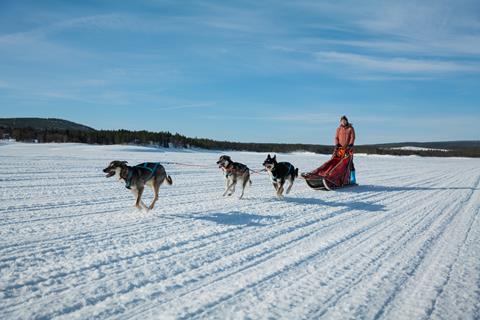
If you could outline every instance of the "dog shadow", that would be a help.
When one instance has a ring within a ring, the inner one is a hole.
[[[355,201],[341,202],[327,201],[322,199],[314,198],[305,198],[293,197],[291,198],[285,198],[286,203],[287,202],[301,204],[316,205],[321,206],[336,207],[347,208],[351,210],[359,210],[371,212],[377,212],[386,211],[385,205],[375,203]]]
[[[335,192],[350,193],[379,192],[377,193],[388,192],[411,191],[422,191],[443,190],[470,190],[475,191],[480,189],[472,187],[454,187],[456,186],[448,187],[427,187],[405,186],[393,186],[371,185],[360,185],[353,188],[347,188],[343,189],[341,188],[335,190]]]
[[[280,218],[280,216],[259,215],[242,212],[234,211],[235,212],[221,213],[214,213],[206,215],[191,215],[185,216],[175,215],[178,217],[185,219],[201,220],[215,223],[221,225],[234,226],[257,227],[261,227],[269,225],[271,222]]]

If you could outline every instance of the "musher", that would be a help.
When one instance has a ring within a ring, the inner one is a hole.
[[[351,123],[349,123],[348,119],[344,114],[340,119],[340,126],[336,130],[336,132],[334,144],[336,149],[338,148],[349,149],[353,148],[355,140],[355,131]],[[351,184],[356,184],[356,180],[355,169],[353,162],[352,163],[350,181]]]

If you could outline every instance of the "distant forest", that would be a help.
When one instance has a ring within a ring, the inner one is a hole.
[[[200,148],[210,150],[226,150],[265,152],[287,152],[304,151],[323,154],[331,154],[334,146],[307,144],[250,143],[222,141],[200,138],[191,138],[177,133],[173,134],[169,132],[134,131],[124,130],[97,130],[60,119],[56,119],[55,128],[43,128],[25,125],[21,127],[13,127],[10,122],[0,122],[0,138],[11,138],[23,142],[36,142],[43,143],[52,142],[97,144],[101,145],[124,144],[144,145],[168,148]],[[480,157],[480,147],[478,141],[464,142],[390,144],[374,145],[361,145],[354,147],[357,153],[389,155],[409,155],[451,157]],[[430,148],[448,149],[450,151],[430,150],[404,150],[392,148],[406,145]],[[68,129],[62,128],[58,121],[66,121]]]

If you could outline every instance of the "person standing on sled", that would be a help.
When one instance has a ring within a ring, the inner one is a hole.
[[[344,114],[340,119],[340,126],[336,129],[335,142],[335,148],[338,149],[338,148],[349,149],[353,148],[355,140],[355,131],[351,123],[349,123],[348,119]],[[355,170],[353,162],[351,164],[351,169],[350,184],[356,184],[356,179]]]

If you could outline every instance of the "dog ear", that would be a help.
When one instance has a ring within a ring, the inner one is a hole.
[[[271,157],[269,153],[267,156],[267,159],[271,159]]]
[[[275,160],[276,160],[276,155],[274,155],[272,159]]]

